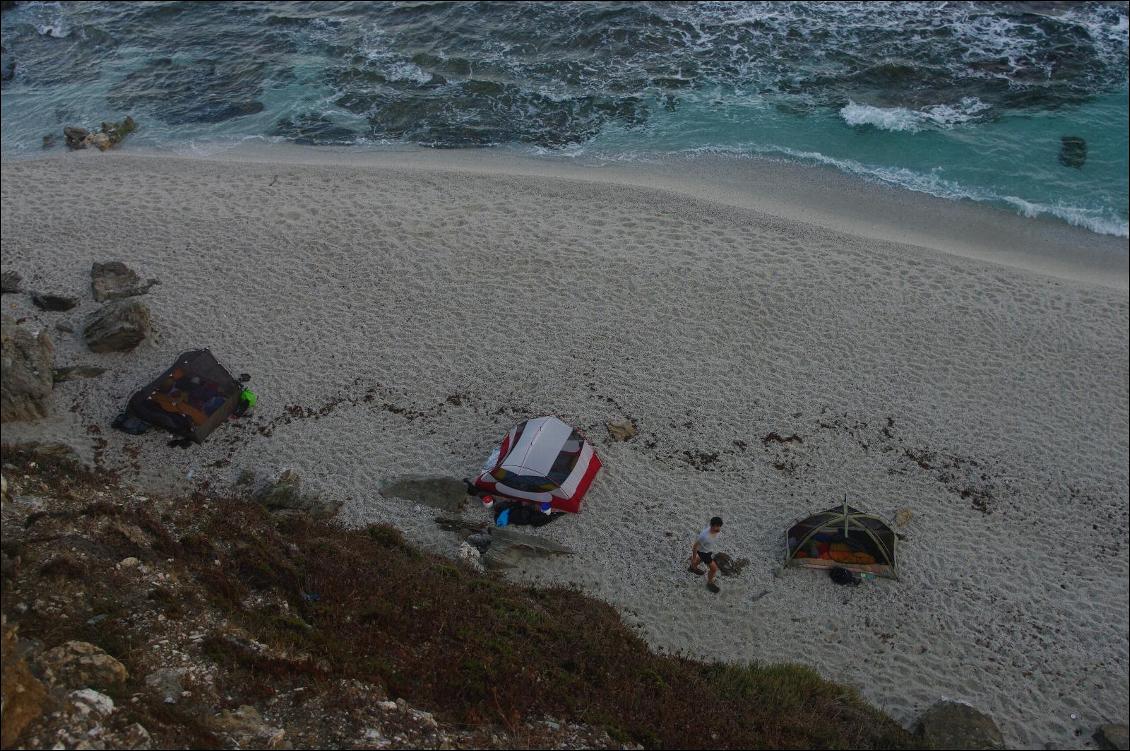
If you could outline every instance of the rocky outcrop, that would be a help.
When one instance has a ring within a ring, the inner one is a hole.
[[[35,336],[8,316],[4,316],[0,325],[0,415],[0,422],[34,420],[46,416],[48,410],[47,401],[53,388],[52,371],[54,352],[53,344],[44,331]]]
[[[125,682],[129,677],[128,672],[123,664],[100,648],[87,642],[79,641],[69,641],[45,652],[39,660],[44,676],[50,684],[64,688],[74,689],[89,688],[108,688]]]
[[[957,751],[980,749],[1004,749],[1005,745],[1001,732],[994,721],[987,715],[964,703],[947,700],[943,700],[936,703],[921,716],[914,734],[922,740],[925,746],[932,749],[950,749]]]
[[[2,627],[2,645],[0,649],[2,672],[0,679],[0,694],[3,710],[0,714],[0,745],[6,748],[14,746],[19,736],[27,726],[44,712],[48,699],[46,687],[33,675],[22,653],[17,635],[17,629],[5,622]]]
[[[278,478],[259,489],[255,496],[256,500],[270,511],[294,511],[306,513],[316,517],[327,517],[335,515],[341,504],[324,498],[320,495],[303,492],[301,477],[292,470],[285,470]]]
[[[94,299],[100,302],[125,298],[144,294],[153,286],[159,283],[155,278],[143,283],[137,273],[119,261],[104,263],[95,262],[92,266],[91,273]]]
[[[92,132],[80,127],[70,126],[64,127],[64,135],[67,146],[73,150],[85,149],[92,146],[104,151],[115,146],[136,129],[138,124],[129,115],[121,122],[102,122],[100,131]]]
[[[94,314],[84,329],[84,338],[89,348],[95,352],[130,351],[148,336],[151,330],[150,315],[148,307],[139,301],[119,300],[104,306]]]
[[[1106,724],[1099,727],[1093,735],[1094,740],[1100,749],[1124,751],[1130,751],[1130,731],[1127,724]]]
[[[46,293],[32,293],[32,301],[34,305],[42,310],[53,312],[58,312],[70,310],[79,304],[79,298],[75,296]]]

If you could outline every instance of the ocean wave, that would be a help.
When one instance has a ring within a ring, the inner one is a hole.
[[[916,132],[928,126],[947,128],[977,120],[990,106],[976,97],[965,97],[956,105],[942,104],[934,105],[915,110],[902,107],[885,108],[864,104],[858,104],[851,101],[840,110],[840,116],[850,127],[869,125],[883,130],[896,131]]]
[[[773,145],[765,146],[755,145],[749,149],[761,155],[780,155],[794,160],[831,166],[845,173],[945,199],[956,200],[966,199],[978,202],[1009,206],[1025,217],[1032,218],[1050,216],[1096,233],[1126,238],[1130,236],[1130,222],[1105,210],[1058,203],[1041,203],[1006,194],[1002,194],[986,189],[963,185],[947,179],[936,173],[923,173],[904,168],[868,165],[854,160],[837,158],[817,152],[797,150]]]

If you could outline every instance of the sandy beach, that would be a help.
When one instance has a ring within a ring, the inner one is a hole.
[[[39,311],[25,294],[4,294],[2,312],[50,333],[58,365],[106,366],[102,377],[58,384],[50,417],[37,424],[4,424],[4,441],[64,439],[88,459],[158,491],[205,481],[222,491],[246,469],[268,477],[293,468],[311,488],[343,502],[342,524],[391,521],[428,549],[455,555],[460,538],[434,524],[435,510],[380,495],[381,486],[405,476],[469,477],[513,423],[555,413],[588,434],[605,464],[580,513],[537,531],[577,552],[513,571],[518,580],[573,583],[616,606],[655,648],[717,660],[802,663],[850,686],[905,725],[941,697],[966,700],[998,721],[1010,746],[1086,748],[1097,724],[1124,721],[1129,710],[1128,346],[1127,241],[922,196],[896,199],[815,173],[756,166],[741,180],[700,171],[661,177],[444,152],[368,158],[277,152],[214,160],[92,153],[3,163],[2,268],[22,273],[26,289],[81,295],[81,307],[63,314]],[[170,448],[164,435],[127,436],[108,428],[129,397],[185,350],[208,346],[233,374],[249,373],[260,402],[253,417],[225,425],[202,446]],[[899,550],[901,579],[842,589],[814,571],[778,571],[788,523],[846,496],[855,505],[886,517],[910,509]],[[80,322],[99,306],[90,297],[90,263],[117,259],[161,283],[146,294],[157,334],[132,353],[97,355],[55,324]],[[721,547],[752,562],[715,596],[684,569],[693,536],[715,513],[726,519]],[[640,431],[630,442],[614,442],[604,426],[630,418]]]

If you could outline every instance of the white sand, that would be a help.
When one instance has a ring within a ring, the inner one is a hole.
[[[591,435],[605,464],[582,513],[540,531],[579,551],[514,574],[519,578],[571,582],[615,604],[655,647],[715,659],[801,662],[850,685],[905,724],[939,697],[962,698],[993,715],[1015,747],[1085,747],[1095,725],[1125,720],[1128,710],[1128,314],[1124,240],[1106,244],[1123,255],[1105,281],[1087,270],[1051,276],[839,231],[677,193],[618,184],[502,174],[497,168],[444,173],[435,168],[224,162],[97,154],[3,164],[2,267],[21,272],[32,290],[83,293],[84,304],[70,313],[41,313],[22,295],[4,295],[2,310],[53,332],[59,363],[109,366],[102,378],[59,385],[51,418],[36,426],[4,425],[4,441],[62,435],[93,458],[91,424],[102,427],[102,462],[147,485],[208,478],[219,487],[246,468],[268,473],[294,467],[313,488],[346,501],[341,518],[351,525],[389,519],[429,548],[454,553],[458,539],[435,528],[433,511],[379,496],[378,486],[401,475],[470,476],[509,426],[528,416],[557,413]],[[107,428],[130,394],[185,350],[208,345],[234,373],[249,372],[261,402],[255,418],[226,425],[201,447],[170,449],[160,433],[130,438]],[[887,516],[904,506],[915,512],[900,551],[902,578],[844,590],[816,572],[791,570],[776,578],[785,528],[796,516],[834,504],[845,492],[855,504]],[[90,314],[89,264],[116,259],[163,283],[147,294],[159,335],[129,355],[95,355],[53,325]],[[713,513],[726,517],[725,548],[753,563],[716,596],[683,569],[692,536]],[[630,443],[611,443],[604,424],[634,418],[641,434]],[[325,417],[286,420],[287,407],[332,405]],[[787,448],[761,440],[770,431],[804,438]],[[906,450],[932,452],[927,471]],[[687,456],[718,456],[699,471]],[[955,221],[953,232],[973,247],[968,228]],[[147,469],[133,470],[132,446]],[[988,514],[972,506],[987,497]]]

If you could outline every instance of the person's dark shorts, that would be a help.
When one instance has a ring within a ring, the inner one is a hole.
[[[714,553],[702,551],[698,551],[699,560],[708,567],[712,564],[714,555]]]

